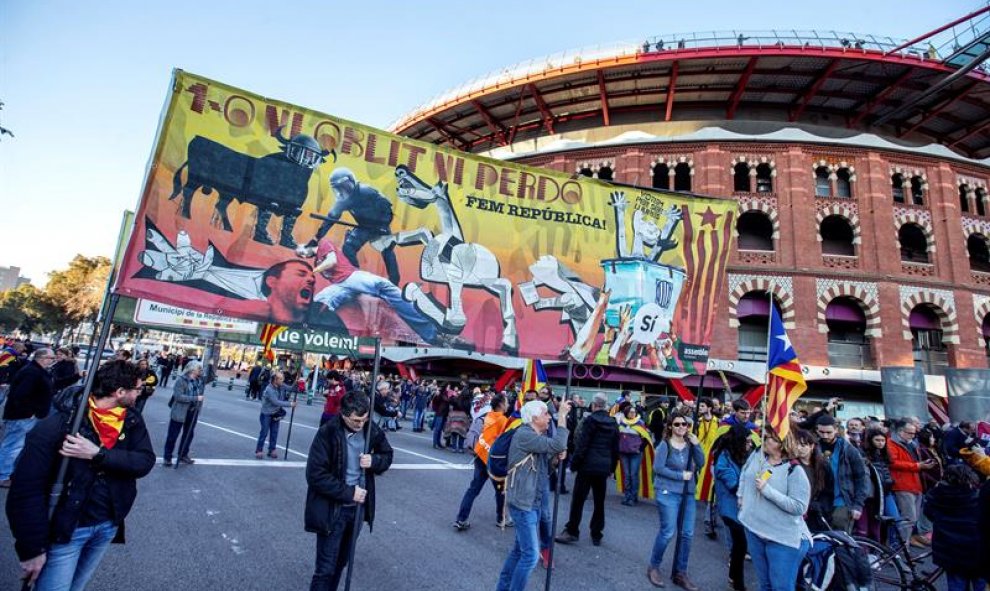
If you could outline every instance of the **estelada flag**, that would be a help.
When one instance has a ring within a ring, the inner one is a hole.
[[[540,360],[527,359],[523,374],[523,381],[517,402],[517,407],[521,408],[524,398],[525,393],[529,391],[538,391],[547,384],[547,379],[545,370]]]
[[[281,333],[287,329],[287,327],[274,324],[266,323],[263,327],[261,332],[260,339],[263,345],[263,356],[270,362],[274,362],[275,357],[272,348],[275,338]]]
[[[789,432],[789,419],[790,411],[797,399],[806,391],[807,387],[797,355],[787,335],[781,319],[775,307],[771,304],[768,346],[768,359],[767,364],[768,372],[766,392],[767,396],[767,422],[782,440]]]

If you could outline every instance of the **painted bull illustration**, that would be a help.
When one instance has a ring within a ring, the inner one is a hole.
[[[192,197],[199,188],[208,196],[215,189],[219,193],[214,212],[225,231],[233,231],[226,209],[234,199],[254,205],[259,209],[253,237],[256,242],[271,245],[274,241],[268,236],[267,225],[273,215],[280,215],[283,219],[279,240],[280,245],[294,249],[293,229],[308,194],[308,184],[313,171],[332,154],[335,162],[336,152],[323,149],[313,137],[300,134],[287,141],[279,127],[275,135],[281,145],[281,151],[261,157],[255,157],[241,153],[202,136],[196,136],[188,144],[187,159],[174,174],[171,200],[182,194],[181,215],[190,220]],[[185,185],[181,180],[183,169],[188,169]]]

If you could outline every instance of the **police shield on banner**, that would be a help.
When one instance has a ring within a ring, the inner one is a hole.
[[[948,395],[948,410],[950,419],[954,424],[963,421],[975,421],[984,420],[990,412],[990,369],[968,369],[948,368],[945,373]]]
[[[914,416],[927,420],[929,414],[927,393],[924,376],[920,368],[912,367],[881,367],[881,382],[884,413],[887,418],[908,417]]]

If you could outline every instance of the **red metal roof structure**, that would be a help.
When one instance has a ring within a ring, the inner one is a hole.
[[[778,122],[783,126],[814,125],[873,133],[907,145],[942,144],[964,157],[980,159],[990,157],[990,76],[981,63],[990,57],[989,6],[905,43],[869,35],[811,32],[728,32],[656,37],[639,44],[625,44],[561,54],[523,64],[473,81],[424,105],[393,124],[391,130],[413,138],[476,152],[489,150],[531,138],[584,129],[650,122],[707,121],[749,121]],[[954,34],[946,40],[938,35],[965,23],[965,39]]]

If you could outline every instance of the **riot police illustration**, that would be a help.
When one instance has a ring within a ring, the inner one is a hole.
[[[381,253],[389,280],[394,284],[399,285],[400,273],[394,250],[395,242],[390,229],[393,218],[393,210],[391,202],[375,188],[358,182],[353,173],[348,168],[338,167],[331,173],[330,184],[335,196],[335,202],[326,216],[312,216],[324,220],[315,237],[305,246],[312,249],[340,219],[345,212],[350,212],[357,225],[347,231],[342,247],[342,252],[352,265],[359,267],[357,254],[364,245],[370,242],[372,246]]]

